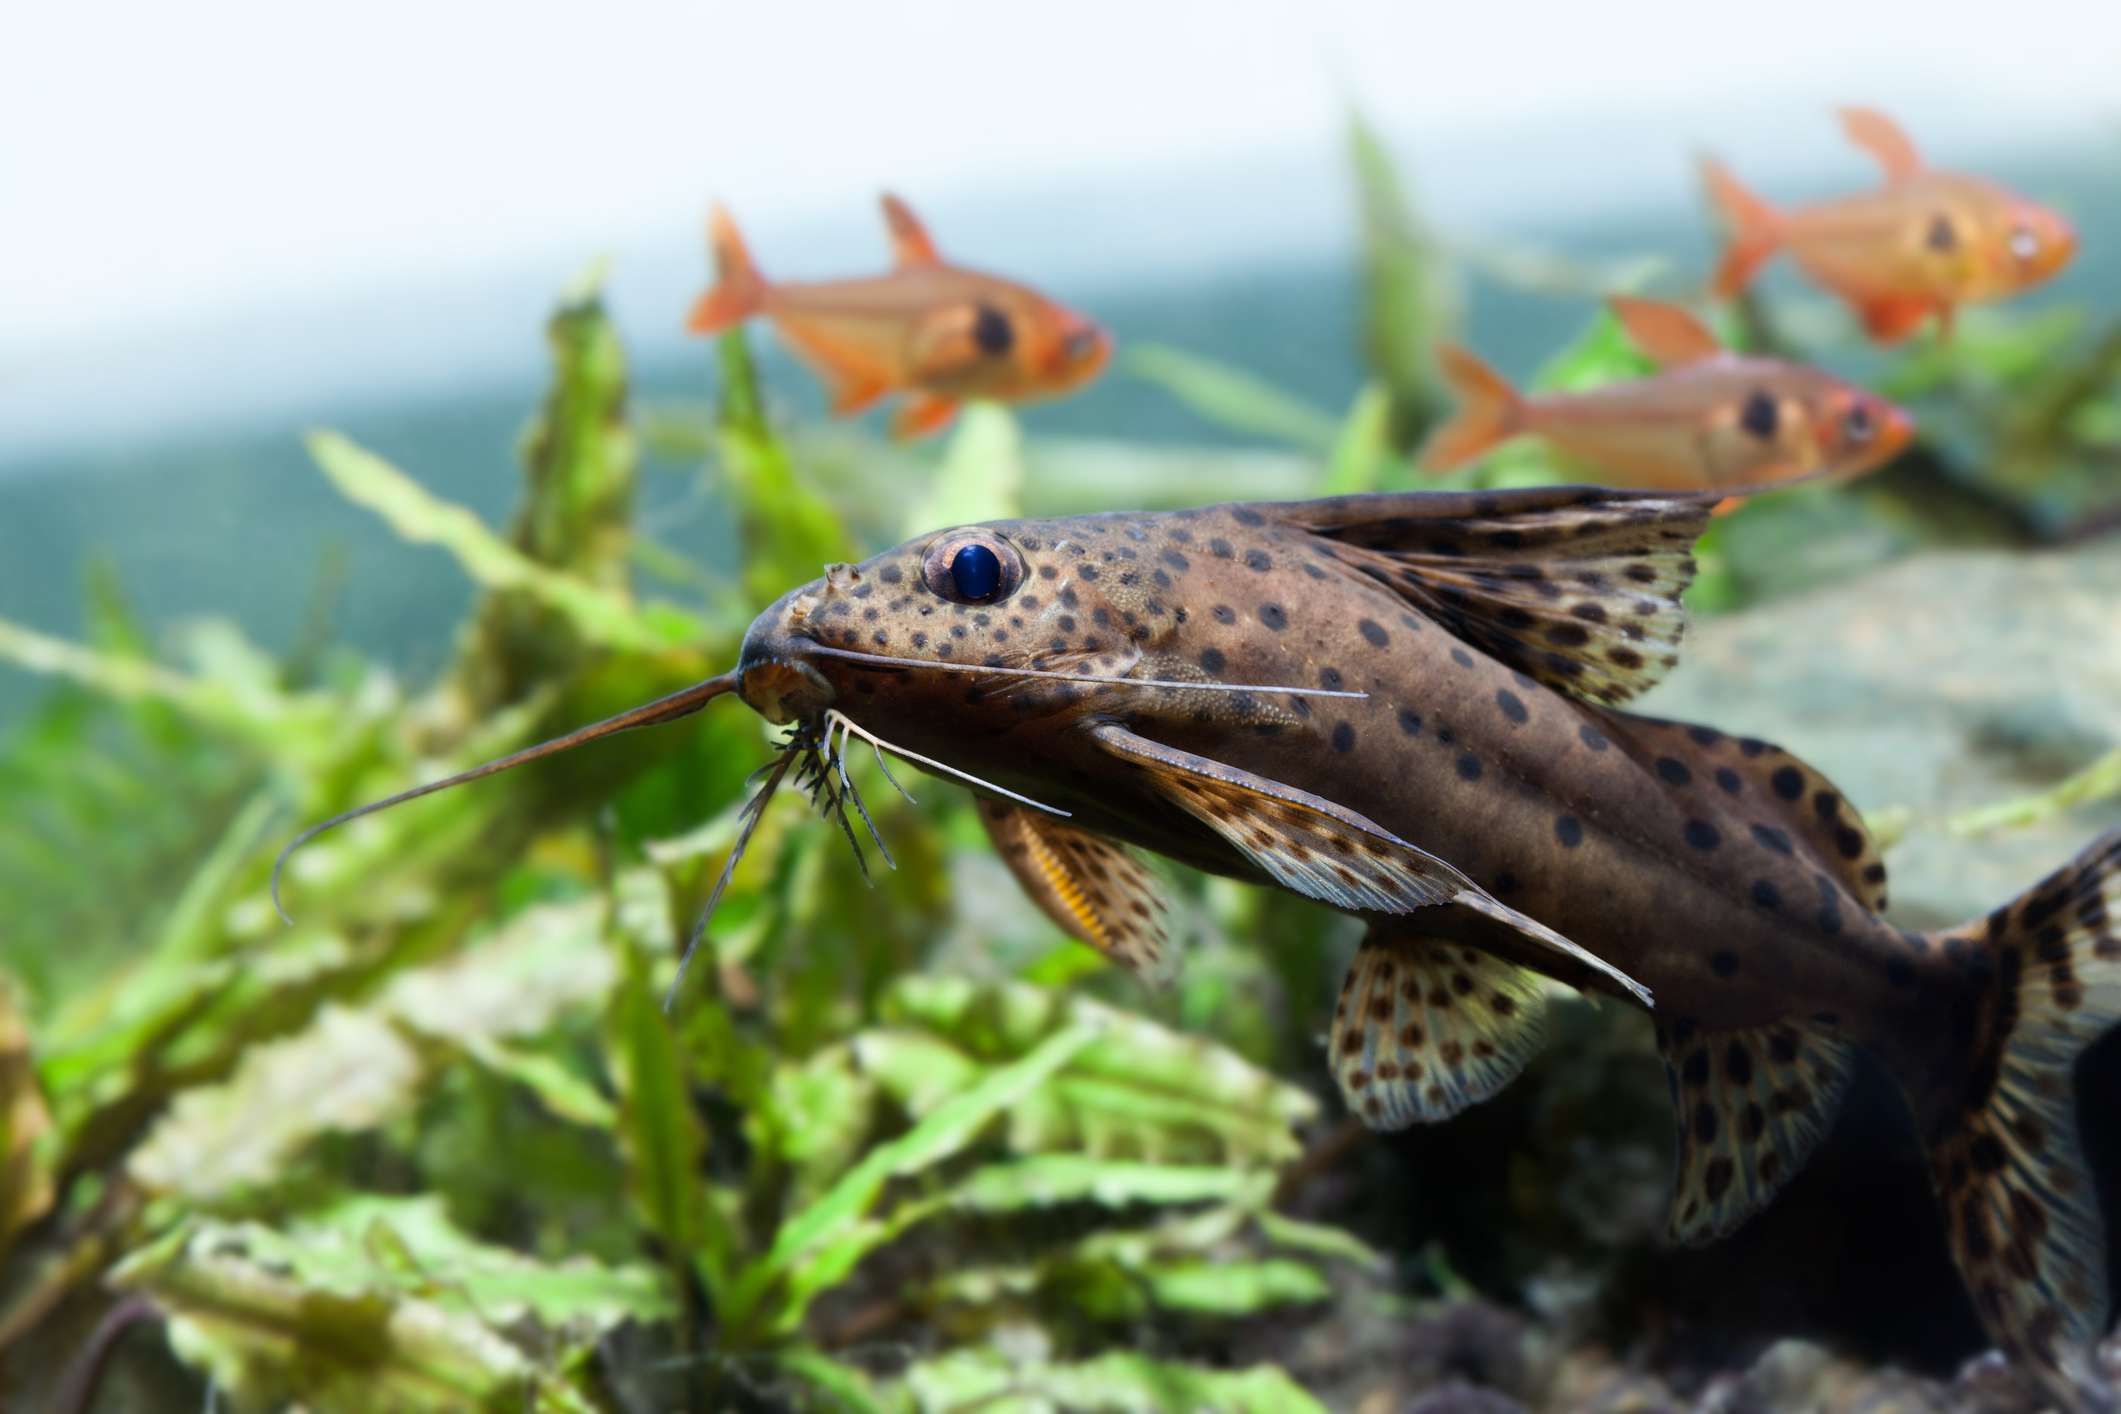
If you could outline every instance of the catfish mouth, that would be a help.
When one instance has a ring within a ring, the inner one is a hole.
[[[770,724],[815,723],[833,705],[837,694],[829,681],[805,659],[802,640],[793,635],[773,635],[762,638],[746,637],[738,669],[738,696]]]

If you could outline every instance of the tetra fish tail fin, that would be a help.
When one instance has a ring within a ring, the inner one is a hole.
[[[1513,386],[1484,361],[1461,347],[1446,344],[1437,349],[1439,370],[1461,404],[1452,417],[1433,432],[1420,452],[1419,463],[1424,470],[1447,471],[1468,463],[1524,429],[1524,402]]]
[[[687,320],[687,328],[694,333],[713,334],[727,329],[762,311],[768,285],[751,256],[741,234],[726,209],[717,202],[710,218],[709,237],[717,275],[716,285],[694,303]]]
[[[2072,1069],[2080,1054],[2121,1019],[2121,830],[2104,836],[2067,865],[1985,919],[1923,939],[1924,950],[1960,967],[1969,982],[1964,1086],[1920,1107],[1934,1186],[1943,1208],[1951,1251],[1989,1336],[2071,1410],[2113,1410],[2116,1396],[2095,1367],[2092,1345],[2102,1335],[2109,1288],[2099,1207],[2078,1136]]]
[[[1782,216],[1744,185],[1722,162],[1710,157],[1702,161],[1702,173],[1709,195],[1728,225],[1727,242],[1710,289],[1720,299],[1737,295],[1780,247],[1785,236]]]

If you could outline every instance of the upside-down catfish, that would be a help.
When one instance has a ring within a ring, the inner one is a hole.
[[[1680,1136],[1669,1232],[1687,1243],[1718,1238],[1768,1202],[1825,1135],[1859,1046],[1882,1057],[1916,1114],[1956,1260],[1991,1336],[2075,1409],[2105,1408],[2110,1397],[2089,1356],[2108,1299],[2099,1216],[2077,1138],[2070,1065],[2121,1013],[2121,833],[2108,837],[1989,917],[1927,935],[1885,921],[1885,869],[1855,810],[1822,775],[1770,743],[1616,710],[1673,665],[1706,500],[1600,489],[1554,488],[1473,494],[1409,493],[988,524],[938,531],[792,590],[755,620],[732,673],[354,815],[635,726],[677,718],[730,691],[793,734],[748,818],[798,757],[832,802],[856,737],[978,784],[987,826],[1017,877],[1063,929],[1145,974],[1169,965],[1162,901],[1131,848],[1312,897],[1368,921],[1331,1024],[1330,1063],[1349,1106],[1377,1128],[1442,1119],[1494,1093],[1520,1070],[1539,1042],[1548,978],[1652,1006]]]

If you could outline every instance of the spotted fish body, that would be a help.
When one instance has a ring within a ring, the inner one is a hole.
[[[2105,1281],[2062,1066],[2121,1012],[2121,840],[2108,840],[1989,920],[1934,935],[1907,933],[1884,921],[1885,871],[1855,812],[1825,778],[1772,744],[1614,710],[1675,662],[1691,544],[1708,511],[1703,501],[1567,487],[1480,495],[1404,495],[995,523],[927,536],[789,593],[753,626],[740,667],[745,700],[776,721],[839,712],[886,740],[1038,804],[988,797],[981,810],[1016,875],[1063,928],[1144,973],[1167,966],[1160,899],[1128,847],[1316,898],[1369,921],[1331,1028],[1331,1063],[1350,1106],[1379,1127],[1443,1118],[1505,1085],[1535,1049],[1549,979],[1652,1004],[1679,1117],[1679,1167],[1670,1226],[1682,1241],[1717,1237],[1767,1202],[1824,1134],[1858,1045],[1879,1053],[1903,1085],[1925,1134],[1960,1264],[1991,1333],[2075,1408],[2105,1407],[2085,1350],[2097,1331]],[[1365,693],[1361,698],[1186,689],[1186,683]]]

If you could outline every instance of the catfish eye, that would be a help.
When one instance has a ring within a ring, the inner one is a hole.
[[[972,333],[975,344],[983,354],[997,357],[1008,353],[1014,345],[1014,331],[1010,320],[1006,314],[990,305],[980,304],[976,309]]]
[[[1850,405],[1841,416],[1841,431],[1846,442],[1853,446],[1866,445],[1876,433],[1876,421],[1867,403],[1859,401]]]
[[[1006,542],[990,534],[974,533],[942,539],[928,552],[923,575],[928,588],[940,597],[955,603],[989,605],[1009,596],[1023,579],[1021,556]]]
[[[2023,263],[2032,263],[2041,253],[2041,240],[2039,235],[2030,225],[2020,224],[2013,227],[2008,237],[2008,249],[2013,257]]]

